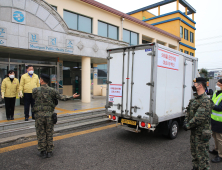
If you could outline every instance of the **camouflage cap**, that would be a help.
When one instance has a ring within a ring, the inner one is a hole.
[[[207,80],[206,79],[202,77],[197,77],[199,78],[196,78],[192,81],[195,83],[201,82],[205,82],[206,84]]]

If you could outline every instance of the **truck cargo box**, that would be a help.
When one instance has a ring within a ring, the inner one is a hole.
[[[127,126],[130,127],[136,126],[134,131],[139,132],[141,128],[153,130],[162,122],[175,120],[182,117],[185,115],[184,111],[190,100],[193,96],[193,92],[191,87],[193,83],[193,79],[197,76],[197,58],[195,58],[186,54],[159,44],[152,43],[143,45],[124,47],[126,48],[109,49],[108,52],[109,56],[108,57],[107,91],[106,106],[106,112],[110,119]]]

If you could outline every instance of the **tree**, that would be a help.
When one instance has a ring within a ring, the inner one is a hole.
[[[199,74],[200,72],[200,76],[206,78],[208,82],[209,80],[208,76],[208,72],[205,68],[201,68],[203,69],[200,69]]]

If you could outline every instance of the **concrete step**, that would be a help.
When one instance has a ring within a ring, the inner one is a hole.
[[[101,113],[99,114],[90,115],[84,116],[74,117],[74,119],[71,115],[69,118],[70,119],[60,120],[60,118],[55,126],[55,128],[60,128],[70,126],[72,126],[76,124],[86,123],[87,122],[99,120],[107,119],[107,115],[105,113]],[[34,123],[34,120],[31,125],[30,123],[29,126],[27,126],[16,128],[4,130],[0,131],[0,139],[11,137],[34,132],[36,131]]]
[[[102,118],[104,119],[93,120],[85,122],[79,123],[78,123],[71,125],[60,127],[56,127],[55,125],[54,132],[55,133],[71,130],[87,127],[93,126],[95,125],[104,123],[109,122],[109,119],[107,118]],[[31,132],[33,133],[27,133],[19,135],[3,138],[0,138],[0,144],[6,143],[8,142],[12,142],[17,140],[23,138],[35,137],[36,140],[36,132]]]
[[[21,128],[34,126],[35,124],[35,120],[30,119],[29,121],[23,121],[25,120],[12,122],[4,123],[0,123],[0,132],[4,130],[16,129]],[[105,113],[105,109],[100,109],[96,110],[92,110],[84,112],[70,114],[66,114],[58,115],[58,121],[63,121],[72,119],[81,117],[95,115],[103,113]]]

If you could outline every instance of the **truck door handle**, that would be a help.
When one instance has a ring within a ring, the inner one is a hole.
[[[137,109],[141,109],[139,108],[141,107],[133,106],[130,108],[134,108],[134,112],[137,112]]]
[[[122,105],[118,103],[119,104],[114,104],[112,105],[117,106],[117,109],[120,110],[120,108]]]

